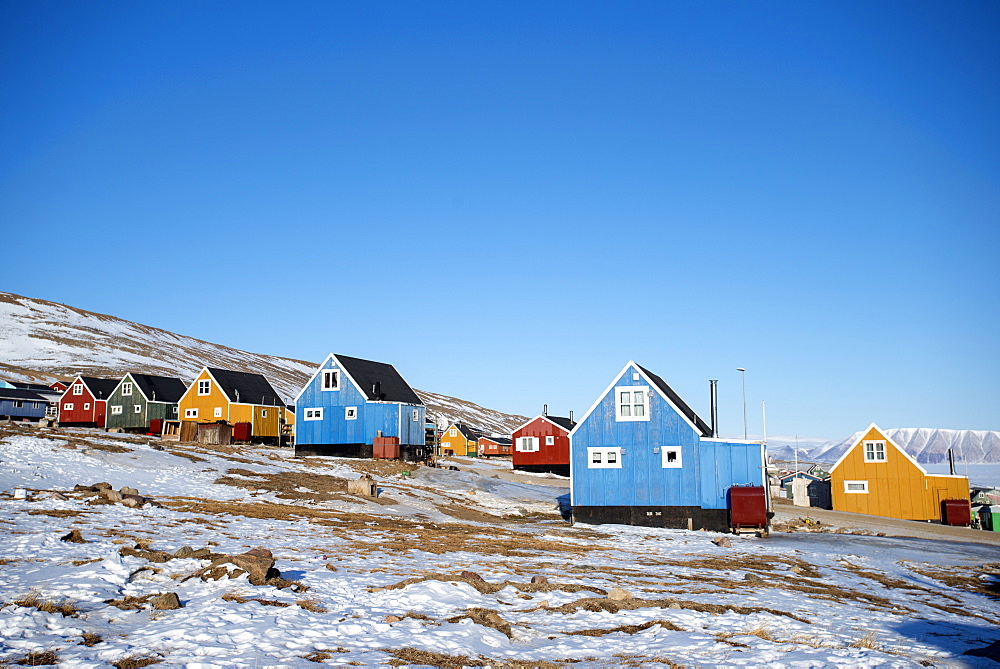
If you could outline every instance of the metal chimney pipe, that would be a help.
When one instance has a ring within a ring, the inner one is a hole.
[[[543,407],[543,415],[546,416],[548,415],[547,404],[544,404]]]
[[[718,438],[718,417],[717,394],[717,380],[710,380],[710,408],[711,434],[713,438]]]
[[[569,419],[571,423],[574,422],[574,415],[573,411],[570,411],[569,414]]]
[[[948,456],[949,470],[951,476],[956,474],[953,451],[949,448],[947,452]]]

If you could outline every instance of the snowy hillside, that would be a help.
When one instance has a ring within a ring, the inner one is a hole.
[[[285,400],[291,400],[316,368],[316,363],[242,351],[120,319],[51,302],[0,292],[0,378],[29,381],[46,381],[74,376],[79,373],[101,377],[116,378],[129,371],[174,376],[188,382],[205,366],[256,372],[268,378]],[[460,420],[491,434],[506,434],[524,422],[527,418],[484,408],[467,401],[417,390],[427,406],[431,418],[439,424]]]
[[[1000,432],[992,431],[954,430],[926,428],[899,428],[886,430],[886,435],[921,463],[938,463],[947,462],[947,450],[952,448],[956,462],[966,462],[970,464],[1000,463]],[[810,452],[810,460],[831,463],[836,461],[843,453],[861,438],[863,432],[859,431],[842,440],[830,443]]]
[[[568,523],[557,511],[568,491],[556,481],[518,482],[502,464],[475,462],[494,471],[479,473],[407,466],[392,463],[331,458],[295,459],[287,449],[150,443],[148,439],[84,429],[45,429],[24,424],[0,425],[0,510],[5,536],[0,545],[0,663],[7,665],[216,667],[407,666],[561,667],[566,666],[995,667],[998,577],[996,534],[955,527],[943,541],[849,533],[777,532],[767,539],[728,537],[711,532]],[[381,491],[378,500],[348,494],[345,485],[369,470]],[[134,497],[115,497],[124,485],[139,491]]]

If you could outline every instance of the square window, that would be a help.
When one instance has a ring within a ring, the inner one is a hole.
[[[649,421],[647,404],[649,400],[649,386],[632,386],[630,387],[619,387],[615,389],[615,403],[616,421]]]
[[[865,462],[886,462],[886,454],[885,441],[873,441],[864,441],[865,456],[864,458]]]
[[[83,393],[83,388],[82,384],[74,384],[73,389],[73,395],[82,395]]]
[[[345,420],[357,420],[357,407],[345,407]]]
[[[548,446],[554,445],[554,436],[545,436],[545,444]]]
[[[661,447],[661,466],[664,468],[682,468],[682,450],[680,446]]]
[[[868,493],[868,481],[844,481],[844,492],[854,494],[864,494]]]
[[[134,405],[134,413],[136,414],[140,414],[141,412],[141,405],[137,405]]]
[[[213,412],[214,416],[214,417],[218,418],[222,417],[222,408],[220,407],[216,407]]]
[[[85,403],[83,408],[86,412],[86,410],[90,410],[91,406],[90,403]]]
[[[449,436],[453,437],[457,436],[457,428],[453,428],[449,429]]]
[[[63,410],[67,411],[71,411],[74,410],[74,404],[72,403],[67,403],[63,405]]]
[[[198,408],[190,408],[185,410],[185,418],[198,418]]]
[[[121,394],[124,396],[132,396],[132,391],[133,383],[122,383],[122,389]]]
[[[171,412],[174,416],[175,415],[178,413],[178,407],[177,405],[173,405],[171,408]]]
[[[322,371],[322,391],[334,391],[339,390],[340,369],[328,369]]]
[[[200,396],[209,395],[211,392],[211,380],[198,380],[198,395]]]
[[[323,419],[323,408],[308,408],[304,410],[304,420],[308,421],[321,420]]]

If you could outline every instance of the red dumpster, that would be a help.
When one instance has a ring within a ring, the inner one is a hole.
[[[233,432],[232,439],[235,441],[247,442],[251,441],[252,435],[252,427],[250,422],[236,422],[233,427]]]
[[[941,512],[942,524],[954,526],[971,526],[971,509],[969,500],[965,499],[947,499],[941,501]]]
[[[399,459],[400,455],[399,437],[375,437],[373,441],[373,457],[377,459]]]
[[[768,526],[768,517],[766,493],[763,486],[733,486],[727,490],[727,502],[730,514],[730,525],[734,531],[739,532],[741,528],[765,530]]]

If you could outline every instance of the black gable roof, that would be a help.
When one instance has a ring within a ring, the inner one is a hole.
[[[488,440],[502,446],[505,445],[512,445],[512,441],[510,438],[497,436],[489,437],[485,436],[481,436],[478,440]]]
[[[576,421],[571,420],[566,417],[544,415],[543,417],[568,431],[570,431],[576,425]]]
[[[233,402],[271,406],[284,406],[284,402],[265,377],[260,374],[219,369],[215,368],[207,368],[228,399]]]
[[[0,388],[0,399],[17,400],[25,400],[39,402],[46,402],[47,399],[29,390],[18,388]]]
[[[650,378],[653,382],[689,420],[693,422],[703,437],[712,437],[712,431],[709,425],[697,415],[663,379],[637,364],[636,366],[645,374]]]
[[[422,401],[391,364],[370,361],[347,356],[335,355],[335,358],[361,389],[369,401],[383,401],[422,405]],[[375,391],[377,383],[378,393],[377,397]]]
[[[15,381],[11,381],[10,384],[16,388],[24,390],[28,390],[34,392],[59,392],[57,391],[53,391],[49,386],[42,384]]]
[[[148,401],[174,403],[179,402],[187,387],[181,379],[173,377],[168,377],[145,374],[130,373],[130,375]]]
[[[113,393],[120,380],[112,379],[107,379],[82,376],[78,378],[82,380],[96,399],[107,399]]]
[[[467,440],[478,440],[479,437],[484,436],[481,431],[466,424],[460,422],[454,424],[455,426]]]

